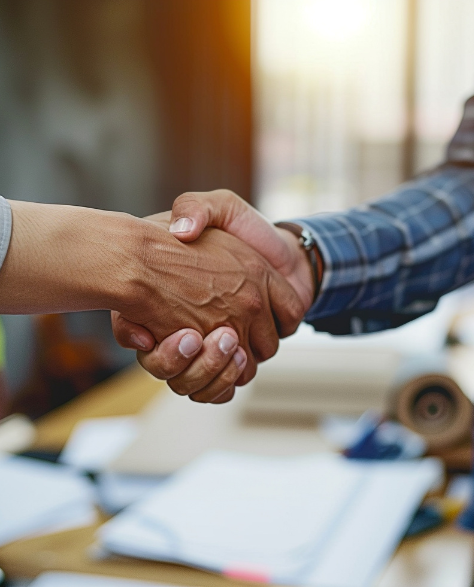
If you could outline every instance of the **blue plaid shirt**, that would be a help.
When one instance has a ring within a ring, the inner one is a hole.
[[[372,332],[399,326],[434,309],[440,297],[444,294],[474,280],[474,96],[466,102],[462,122],[448,148],[446,163],[433,171],[402,185],[393,192],[380,199],[342,213],[327,213],[296,220],[296,222],[310,231],[316,240],[325,265],[321,291],[304,319],[318,330],[339,334],[354,334]]]

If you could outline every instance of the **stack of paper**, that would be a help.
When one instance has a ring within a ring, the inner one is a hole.
[[[66,467],[19,457],[2,457],[0,461],[0,545],[20,538],[43,533],[62,530],[93,523],[95,519],[95,511],[93,505],[93,490],[89,481]]]
[[[130,580],[113,577],[96,576],[84,574],[51,572],[42,574],[30,584],[30,587],[121,587],[166,587],[165,585],[152,582],[135,580]]]
[[[322,455],[293,458],[270,458],[220,452],[205,455],[165,482],[142,501],[130,507],[102,527],[100,537],[105,548],[117,553],[144,558],[181,563],[216,571],[230,576],[277,583],[324,587],[367,587],[396,547],[421,499],[441,476],[441,465],[435,460],[412,462],[364,462],[348,461],[336,455]]]

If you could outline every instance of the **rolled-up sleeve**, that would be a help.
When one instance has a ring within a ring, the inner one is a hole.
[[[377,331],[401,325],[432,310],[442,295],[474,279],[474,169],[449,165],[431,174],[403,185],[392,193],[378,200],[342,213],[322,214],[295,220],[311,232],[317,243],[325,264],[323,281],[318,298],[304,318],[317,329],[335,334],[352,334]]]
[[[353,334],[378,331],[399,326],[434,309],[440,297],[444,294],[474,280],[474,96],[465,103],[463,118],[447,150],[446,162],[437,169],[401,186],[386,196],[343,213],[322,214],[294,220],[312,233],[324,262],[325,270],[318,297],[304,319],[317,329],[335,334]]]
[[[5,259],[8,249],[10,243],[12,227],[12,218],[11,209],[9,204],[7,200],[0,196],[0,268],[1,268]]]

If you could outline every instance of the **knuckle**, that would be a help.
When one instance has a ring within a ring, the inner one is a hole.
[[[197,395],[190,395],[189,398],[192,401],[196,403],[208,403],[208,400],[205,398],[201,396]]]
[[[262,298],[258,295],[254,295],[250,297],[248,301],[248,305],[249,311],[253,314],[257,315],[257,314],[261,313],[264,308],[264,304]]]
[[[173,205],[173,209],[174,209],[181,206],[185,206],[189,204],[193,204],[198,202],[198,197],[196,196],[198,195],[193,192],[185,192],[176,198]]]
[[[232,200],[238,198],[237,194],[233,191],[227,188],[223,188],[221,191],[221,197]]]
[[[230,402],[234,397],[235,395],[235,390],[229,390],[225,395],[225,397],[221,398],[219,398],[220,401],[216,402],[221,404]]]
[[[158,379],[162,379],[159,373],[154,369],[154,365],[149,361],[149,355],[143,352],[139,351],[137,353],[137,360],[140,365],[150,374],[154,377]]]
[[[158,353],[154,352],[139,352],[137,356],[141,366],[156,378],[162,380],[168,380],[176,376],[180,372],[180,368],[172,359],[161,356],[158,350]]]
[[[305,314],[304,309],[302,302],[298,302],[300,303],[290,304],[288,308],[289,320],[289,331],[290,329],[293,334],[303,319]]]
[[[245,292],[244,304],[248,311],[253,315],[259,314],[264,308],[264,302],[258,287],[254,286],[249,286]]]
[[[158,363],[153,366],[153,369],[156,374],[154,375],[159,379],[166,380],[170,379],[176,375],[176,369],[171,364],[165,363]]]
[[[268,270],[266,263],[262,259],[256,255],[252,255],[246,262],[249,272],[253,275],[259,279],[263,279],[266,275]]]
[[[222,370],[225,364],[224,359],[226,358],[219,354],[211,353],[209,354],[203,354],[203,368],[204,372],[208,375],[214,375]]]
[[[257,372],[257,365],[255,361],[250,361],[247,365],[243,373],[239,378],[239,385],[241,386],[245,385],[251,381],[255,376]]]
[[[175,393],[180,396],[186,396],[193,392],[189,390],[187,390],[185,385],[181,382],[170,380],[167,383],[171,390]]]
[[[277,337],[272,337],[264,343],[259,349],[259,362],[263,362],[273,357],[277,353],[279,346],[279,341]]]
[[[224,391],[230,388],[235,382],[238,377],[239,373],[237,369],[228,369],[221,373],[218,378],[216,382],[216,388],[220,391]]]
[[[303,304],[299,300],[295,303],[288,304],[285,308],[284,315],[280,315],[279,333],[281,338],[284,338],[293,334],[297,329],[304,317],[305,313]]]
[[[295,304],[291,304],[289,308],[291,318],[296,322],[301,322],[301,321],[304,317],[305,313],[304,306],[301,300],[298,300]]]

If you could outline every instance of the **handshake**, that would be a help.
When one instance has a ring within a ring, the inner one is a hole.
[[[137,349],[140,364],[157,378],[166,379],[173,390],[196,401],[222,403],[234,397],[235,385],[243,385],[255,376],[258,364],[276,354],[280,338],[293,333],[313,301],[316,281],[308,255],[293,232],[274,226],[236,195],[226,190],[212,192],[183,194],[175,201],[172,211],[141,219],[125,214],[85,208],[0,200],[0,313],[45,313],[100,309],[111,309],[114,335],[121,346]]]
[[[278,350],[279,338],[293,334],[314,299],[315,279],[308,255],[295,235],[289,231],[272,225],[252,207],[230,191],[217,190],[209,193],[189,193],[176,198],[172,211],[146,218],[146,235],[135,286],[127,308],[112,312],[112,323],[115,337],[122,346],[136,349],[139,363],[155,377],[166,380],[175,392],[199,402],[225,403],[233,398],[236,385],[244,385],[255,376],[258,363],[271,358]]]

